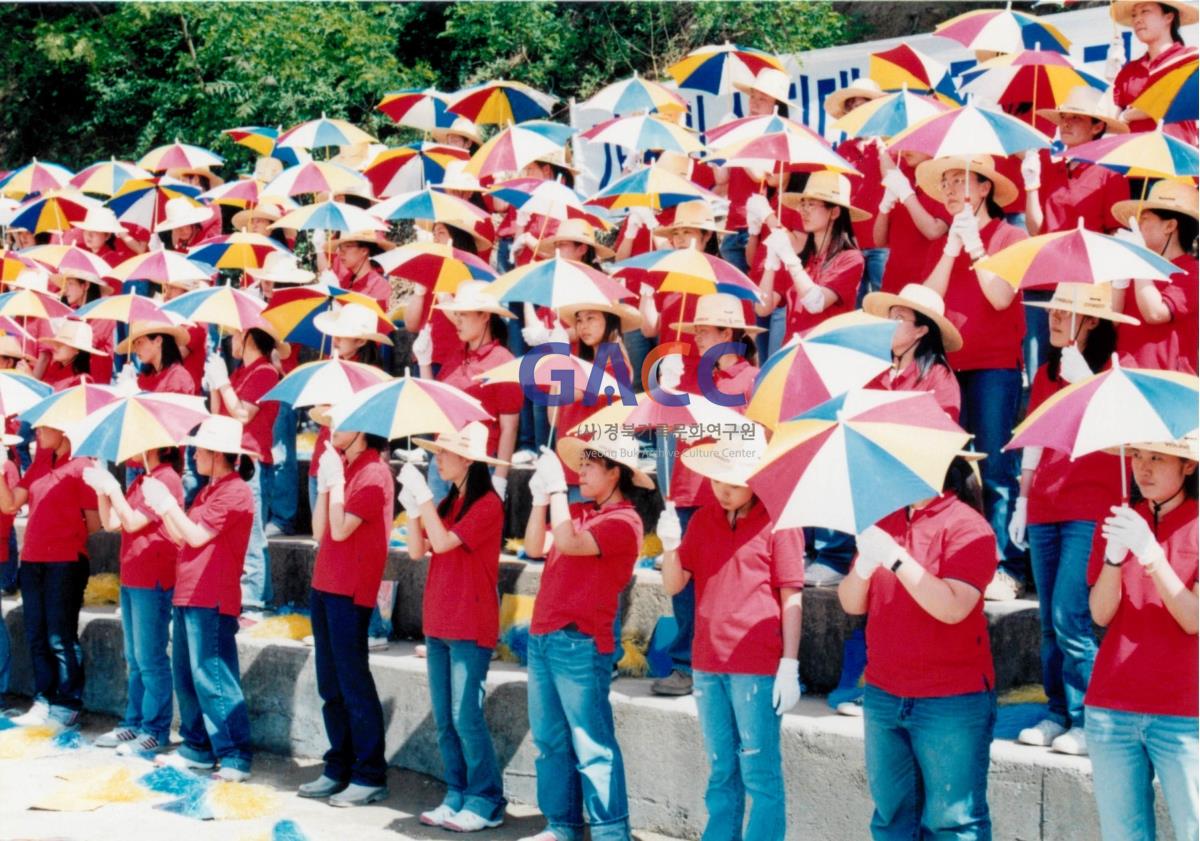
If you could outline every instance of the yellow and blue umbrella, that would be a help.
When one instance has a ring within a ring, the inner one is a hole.
[[[150,231],[165,218],[165,208],[168,201],[181,196],[188,198],[195,206],[201,203],[195,200],[201,192],[199,188],[168,176],[160,176],[147,179],[134,179],[126,181],[114,196],[105,203],[115,214],[119,220]]]
[[[262,300],[229,286],[222,285],[191,290],[161,305],[160,310],[165,313],[173,314],[189,322],[213,324],[219,327],[243,332],[253,328],[274,332],[273,326],[263,318],[262,313],[266,305]]]
[[[386,198],[399,193],[421,188],[427,184],[436,184],[442,181],[448,164],[456,160],[466,161],[471,155],[464,149],[433,143],[417,142],[381,152],[363,169],[363,174],[370,182],[376,196]]]
[[[51,385],[44,383],[30,375],[13,369],[0,370],[0,416],[6,417],[25,411],[52,393],[54,389]]]
[[[578,106],[582,110],[603,111],[613,116],[622,116],[641,112],[677,115],[687,111],[687,102],[681,95],[658,82],[642,78],[635,72],[631,78],[609,84]]]
[[[21,252],[10,249],[0,248],[0,283],[7,283],[14,280],[23,272],[29,270],[44,271],[44,267],[32,258]]]
[[[377,142],[374,137],[345,120],[334,118],[327,118],[323,112],[319,119],[307,121],[291,128],[279,136],[276,145],[283,148],[294,148],[309,149]]]
[[[268,255],[276,252],[289,253],[288,249],[277,240],[247,231],[240,231],[232,234],[213,237],[188,250],[187,255],[192,260],[221,269],[234,269],[244,271],[251,268],[261,268]]]
[[[251,149],[261,156],[269,156],[274,151],[279,134],[279,130],[273,127],[253,126],[242,126],[224,130],[221,133],[228,136],[233,142]]]
[[[695,295],[726,293],[743,300],[760,301],[761,295],[756,284],[739,269],[721,258],[693,248],[681,249],[664,249],[645,253],[614,264],[612,275],[634,285],[645,283],[654,287],[660,292],[676,292]]]
[[[963,13],[939,24],[934,29],[933,34],[954,40],[971,50],[982,50],[1003,53],[1014,53],[1028,49],[1050,50],[1064,55],[1069,51],[1071,43],[1058,28],[1039,17],[1011,10],[982,9]]]
[[[59,164],[40,161],[34,157],[29,163],[12,171],[0,181],[0,195],[21,200],[31,194],[46,192],[50,190],[63,188],[69,185],[74,173]]]
[[[1198,103],[1198,61],[1193,59],[1163,73],[1152,80],[1130,105],[1161,123],[1171,123],[1196,120],[1200,107]]]
[[[375,314],[378,320],[376,331],[386,335],[393,330],[394,326],[374,299],[362,294],[323,284],[318,283],[277,289],[271,300],[271,305],[262,311],[262,317],[270,323],[281,341],[320,349],[329,342],[329,337],[318,330],[313,322],[316,316],[327,311],[335,304],[355,303],[364,306]]]
[[[46,319],[67,318],[74,315],[74,311],[57,298],[42,292],[31,289],[18,289],[0,295],[0,315],[12,318],[42,318]]]
[[[641,114],[606,120],[583,132],[580,137],[594,143],[604,143],[638,151],[669,151],[687,155],[699,153],[704,147],[695,133],[671,119],[653,115]]]
[[[97,162],[87,167],[71,178],[70,185],[86,193],[93,193],[111,197],[117,194],[129,180],[149,180],[154,177],[149,171],[130,162],[113,159]]]
[[[1033,49],[997,56],[982,63],[963,74],[960,90],[1011,110],[1027,102],[1031,106],[1024,116],[1028,122],[1042,131],[1053,133],[1054,125],[1051,121],[1035,116],[1039,108],[1055,108],[1063,104],[1072,90],[1081,86],[1103,91],[1108,87],[1106,81],[1080,70],[1066,55],[1048,50]]]
[[[681,88],[702,91],[713,95],[732,94],[736,83],[748,84],[764,69],[769,68],[785,72],[782,62],[775,55],[753,48],[740,46],[726,42],[722,45],[708,45],[692,51],[666,70]]]
[[[369,387],[391,379],[386,372],[375,366],[339,359],[331,359],[306,363],[299,366],[279,381],[261,400],[268,401],[277,401],[296,407],[333,404],[338,404]]]
[[[713,193],[661,166],[655,164],[622,177],[587,200],[587,204],[615,211],[635,207],[648,207],[657,211],[689,201],[700,200],[714,202],[720,198]]]
[[[335,201],[326,201],[301,207],[286,214],[269,227],[274,229],[318,230],[346,232],[371,231],[387,232],[388,228],[374,212],[369,212],[349,204]]]
[[[120,463],[151,450],[179,446],[189,432],[210,416],[201,397],[180,394],[141,392],[106,403],[77,422],[62,430],[71,443],[73,456],[95,458],[114,463]]]
[[[938,99],[903,90],[869,101],[847,113],[833,124],[834,128],[852,137],[891,137],[926,118],[950,111],[951,107]]]
[[[891,49],[871,54],[869,58],[868,75],[885,91],[900,91],[905,89],[934,97],[948,106],[963,105],[963,100],[957,91],[948,67],[907,44],[901,44]]]
[[[90,209],[101,207],[100,202],[73,188],[61,188],[48,191],[26,200],[8,222],[10,226],[25,229],[36,234],[45,232],[62,233],[71,229],[73,223],[82,221]]]
[[[749,478],[749,485],[770,511],[776,529],[811,526],[857,534],[903,506],[940,495],[949,464],[970,438],[940,407],[931,393],[856,389],[817,406],[794,419],[777,425],[760,468]]]
[[[516,268],[502,275],[482,290],[502,303],[524,302],[556,309],[566,306],[582,304],[595,304],[609,306],[618,301],[635,297],[628,289],[605,274],[583,263],[559,257],[533,262]]]
[[[371,386],[334,405],[330,413],[333,429],[365,432],[391,440],[416,435],[458,432],[468,423],[492,419],[479,400],[453,386],[433,380],[403,376]]]
[[[461,282],[468,280],[493,281],[497,276],[489,265],[475,255],[443,244],[413,242],[376,256],[375,260],[384,274],[420,284],[433,294],[448,293],[453,294]]]
[[[102,297],[86,304],[75,311],[75,317],[85,320],[110,320],[124,323],[145,322],[174,325],[178,323],[162,311],[154,299],[134,293],[126,293]]]
[[[447,223],[473,230],[476,223],[489,218],[487,211],[463,199],[431,188],[399,194],[374,205],[371,212],[380,218],[391,221],[405,219]]]
[[[582,219],[595,228],[607,231],[612,228],[612,223],[596,209],[587,208],[588,200],[580,193],[561,182],[534,178],[516,178],[493,185],[487,191],[493,196],[532,216],[539,215],[547,219]]]
[[[177,139],[172,143],[157,147],[146,154],[137,162],[139,166],[152,172],[161,172],[169,169],[192,168],[209,168],[223,164],[223,158],[209,150],[196,146],[182,143]]]
[[[1064,154],[1067,158],[1096,164],[1120,173],[1130,178],[1195,178],[1200,172],[1200,157],[1195,147],[1157,129],[1153,131],[1106,136],[1066,150]]]
[[[405,89],[386,93],[376,108],[388,116],[399,125],[426,131],[449,128],[453,123],[455,115],[447,112],[447,96],[433,88],[423,89]]]
[[[563,124],[539,120],[535,120],[508,127],[491,138],[477,150],[464,167],[464,171],[479,178],[504,173],[516,173],[535,160],[559,155],[574,133],[574,129]]]
[[[447,109],[449,113],[462,116],[478,125],[508,125],[548,117],[557,99],[520,82],[504,80],[497,80],[461,90],[455,94],[449,95]]]
[[[18,418],[35,428],[46,426],[60,430],[64,430],[77,423],[104,406],[114,402],[125,396],[120,390],[114,387],[89,383],[54,392],[18,414]]]

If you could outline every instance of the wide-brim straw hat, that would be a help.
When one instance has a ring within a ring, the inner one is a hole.
[[[322,427],[331,428],[331,410],[332,408],[330,404],[318,404],[309,407],[308,412],[310,419]]]
[[[935,323],[941,335],[943,347],[947,352],[954,352],[962,348],[963,340],[960,331],[945,315],[945,306],[943,298],[932,288],[920,284],[908,283],[897,293],[873,292],[864,297],[862,308],[868,314],[888,319],[890,310],[894,305],[908,308],[923,315]]]
[[[49,273],[40,269],[24,269],[12,280],[6,281],[9,287],[15,289],[25,289],[53,295],[55,291],[51,289],[50,282],[51,278]]]
[[[440,190],[454,190],[468,192],[482,192],[486,191],[476,176],[464,170],[468,161],[454,160],[448,162],[444,170],[444,176],[441,183],[435,186]]]
[[[30,361],[34,360],[35,356],[26,350],[23,350],[19,339],[11,335],[0,335],[0,357],[6,357],[16,359],[22,359]],[[32,343],[26,342],[27,347],[33,347]]]
[[[992,156],[980,154],[969,157],[953,156],[932,159],[919,164],[915,173],[918,185],[926,194],[939,201],[946,201],[941,185],[941,179],[945,172],[958,169],[967,170],[988,179],[993,184],[993,198],[1000,207],[1006,207],[1017,199],[1019,192],[1014,182],[996,170]]]
[[[467,424],[456,433],[440,433],[435,440],[416,439],[415,444],[431,452],[446,451],[472,461],[477,461],[496,466],[508,466],[510,463],[488,456],[487,451],[488,429],[483,423],[476,421]]]
[[[1112,290],[1110,284],[1059,283],[1056,287],[1052,299],[1048,301],[1024,301],[1026,306],[1042,309],[1066,311],[1083,316],[1090,316],[1122,324],[1137,325],[1141,323],[1137,318],[1114,311],[1112,307]]]
[[[464,137],[477,144],[483,144],[482,136],[477,125],[466,118],[458,116],[449,127],[432,130],[431,135],[436,142],[444,142],[445,138],[451,135],[458,135]]]
[[[685,467],[706,478],[734,486],[747,487],[749,478],[761,465],[767,444],[762,426],[753,422],[754,432],[752,439],[745,440],[740,436],[696,445],[685,451],[680,458]]]
[[[83,220],[73,223],[73,227],[83,231],[103,233],[118,235],[126,232],[120,224],[114,212],[110,208],[102,207],[89,207]]]
[[[324,335],[341,338],[356,338],[392,345],[391,339],[377,330],[378,316],[365,306],[355,303],[349,303],[318,314],[313,319],[313,326]]]
[[[583,303],[569,304],[558,308],[557,312],[561,320],[571,326],[579,312],[594,311],[616,315],[620,320],[620,328],[622,332],[628,332],[640,328],[644,320],[636,308],[627,304],[618,302],[605,304],[591,303]]]
[[[691,321],[680,321],[670,325],[670,329],[693,334],[697,326],[707,326],[743,330],[748,336],[764,332],[764,328],[746,323],[744,310],[741,300],[727,293],[714,293],[701,296],[697,301],[694,317]]]
[[[232,417],[215,415],[207,418],[199,425],[194,434],[184,438],[182,445],[198,447],[202,449],[234,455],[247,455],[258,457],[260,454],[242,447],[244,426]]]
[[[1179,25],[1184,26],[1196,23],[1200,18],[1200,10],[1195,2],[1184,2],[1180,0],[1159,0],[1160,5],[1165,5],[1177,12]],[[1133,26],[1132,16],[1134,8],[1139,3],[1126,0],[1118,0],[1112,3],[1110,12],[1113,20],[1118,24],[1129,27]]]
[[[1135,217],[1143,210],[1162,210],[1184,214],[1194,219],[1200,219],[1200,191],[1195,187],[1178,181],[1160,180],[1153,185],[1144,200],[1125,200],[1112,204],[1111,213],[1122,225],[1126,225],[1131,217]]]
[[[1129,126],[1119,118],[1116,107],[1112,103],[1110,98],[1100,91],[1086,85],[1080,85],[1071,89],[1063,103],[1055,108],[1037,110],[1037,115],[1052,122],[1057,125],[1061,125],[1063,118],[1068,115],[1085,117],[1102,121],[1106,127],[1106,133],[1129,133]]]
[[[734,87],[739,91],[747,95],[756,91],[765,95],[781,103],[788,103],[791,82],[787,75],[778,69],[767,67],[763,67],[750,83],[735,83]]]
[[[581,243],[592,247],[598,259],[603,260],[611,259],[615,254],[613,250],[597,242],[595,236],[595,229],[589,223],[582,219],[571,218],[560,222],[554,234],[542,241],[539,248],[544,255],[552,254],[558,243],[563,242]]]
[[[546,164],[563,169],[577,176],[580,172],[571,162],[567,160],[567,154],[565,149],[559,149],[534,159],[534,162]]]
[[[851,204],[851,189],[848,177],[842,174],[828,171],[810,173],[802,191],[794,193],[784,193],[781,199],[783,205],[797,210],[802,200],[807,199],[816,200],[844,208],[849,214],[852,222],[860,222],[872,218],[873,214]]]
[[[824,101],[824,109],[828,114],[836,119],[843,117],[850,110],[845,106],[848,100],[856,98],[863,98],[871,100],[881,98],[887,95],[873,79],[867,78],[859,78],[850,85],[827,96]]]
[[[371,231],[358,231],[344,234],[338,237],[333,243],[335,247],[350,243],[358,243],[373,249],[372,253],[376,254],[394,249],[397,245],[388,240],[381,234]]]
[[[655,488],[654,480],[645,472],[639,468],[639,441],[631,435],[621,434],[611,437],[605,434],[591,440],[586,440],[576,437],[566,437],[559,440],[556,446],[557,453],[567,467],[578,473],[582,465],[584,452],[591,451],[598,453],[613,462],[626,467],[632,471],[634,485],[646,489]]]
[[[131,354],[134,342],[142,336],[155,335],[170,335],[180,347],[185,346],[189,339],[188,330],[181,325],[169,324],[153,321],[135,321],[130,325],[128,336],[117,345],[115,349],[118,354]]]
[[[1196,432],[1192,432],[1183,438],[1176,441],[1128,444],[1123,448],[1118,447],[1106,449],[1105,452],[1115,455],[1128,457],[1133,449],[1175,456],[1183,459],[1200,462],[1200,444]]]
[[[172,178],[181,179],[186,176],[198,176],[207,178],[209,182],[209,188],[215,187],[225,183],[223,178],[212,171],[209,167],[182,167],[167,170],[167,175]]]
[[[209,221],[212,215],[212,210],[202,205],[194,204],[190,199],[181,196],[169,200],[165,207],[165,218],[154,226],[155,233],[164,232],[192,225],[202,225]]]
[[[247,270],[248,275],[259,282],[266,281],[282,285],[306,285],[315,281],[315,274],[310,271],[300,268],[294,255],[278,252],[268,254],[261,268]]]
[[[717,224],[713,210],[705,200],[694,200],[681,203],[675,207],[675,215],[671,225],[660,227],[657,232],[659,236],[670,237],[677,231],[683,229],[698,229],[720,235],[732,233]]]
[[[232,216],[231,223],[235,230],[247,230],[251,221],[255,219],[261,219],[272,223],[277,221],[283,216],[283,208],[271,202],[263,202],[252,208],[247,208],[239,211]]]
[[[433,303],[433,308],[448,312],[483,312],[499,315],[505,318],[515,318],[516,316],[502,305],[497,298],[486,293],[489,284],[483,281],[465,281],[460,283],[452,299],[444,303]]]
[[[91,325],[84,321],[64,319],[57,327],[53,336],[40,339],[38,344],[47,345],[63,345],[85,353],[101,356],[108,356],[108,353],[100,350],[94,346],[94,337]]]

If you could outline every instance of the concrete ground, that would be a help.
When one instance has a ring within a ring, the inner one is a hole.
[[[445,788],[441,782],[417,772],[389,769],[390,797],[381,803],[355,809],[335,809],[320,801],[301,799],[294,793],[299,784],[316,778],[320,772],[320,760],[291,758],[260,752],[255,754],[252,782],[270,787],[282,797],[278,814],[253,820],[202,821],[159,810],[148,804],[107,805],[91,812],[57,812],[32,810],[30,805],[62,784],[59,775],[79,770],[124,765],[136,776],[153,768],[147,760],[117,757],[112,750],[86,747],[38,759],[0,760],[0,841],[165,841],[259,841],[271,838],[271,830],[279,820],[293,820],[309,841],[341,841],[350,837],[358,841],[424,841],[462,837],[452,832],[420,825],[417,815],[439,803]],[[511,804],[503,828],[477,833],[478,838],[511,840],[534,834],[544,827],[543,819],[533,806]],[[89,742],[116,723],[112,718],[89,713],[82,736]],[[638,841],[675,841],[667,836],[635,831]]]

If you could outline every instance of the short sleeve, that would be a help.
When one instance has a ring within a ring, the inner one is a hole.
[[[606,559],[636,558],[640,551],[641,536],[640,531],[623,511],[619,516],[599,517],[585,524],[584,530],[591,534],[598,547],[600,556]],[[637,513],[630,511],[631,516],[636,519]]]
[[[1092,544],[1087,566],[1086,579],[1089,587],[1094,585],[1098,579],[1103,568],[1106,542],[1100,528],[1096,528],[1093,535]]]
[[[1023,230],[1007,223],[1001,223],[996,229],[988,245],[988,253],[993,254],[1017,242],[1023,241],[1028,238],[1028,234]]]
[[[694,575],[698,566],[697,561],[702,556],[698,554],[703,544],[704,525],[706,520],[706,508],[701,508],[693,516],[684,532],[678,554],[682,569]]]
[[[365,522],[372,520],[385,506],[390,488],[385,490],[380,473],[384,471],[365,470],[354,479],[351,486],[347,489],[344,507],[345,512],[353,515]]]
[[[235,490],[235,486],[227,483],[225,487],[217,487],[198,506],[194,506],[189,514],[191,519],[211,532],[217,534],[224,530],[232,517],[236,515],[243,502],[250,500],[242,500]]]
[[[995,538],[981,517],[978,524],[967,523],[946,533],[943,554],[938,570],[939,578],[963,581],[982,593],[993,578],[998,563]]]
[[[805,547],[803,530],[799,528],[786,528],[774,532],[770,537],[771,555],[772,585],[776,588],[804,588]]]
[[[16,462],[10,457],[4,464],[3,472],[5,484],[10,488],[14,488],[20,486],[20,474]]]
[[[1187,283],[1195,283],[1194,279],[1187,278],[1183,272],[1176,272],[1172,277],[1172,283],[1158,286],[1164,303],[1171,312],[1171,321],[1180,321],[1191,316],[1192,306],[1185,288]]]
[[[272,389],[278,380],[278,375],[270,365],[261,365],[247,376],[244,381],[240,383],[237,392],[239,399],[246,402],[257,404],[266,393]]]
[[[79,509],[84,511],[98,509],[98,503],[96,491],[83,481],[82,474],[83,466],[82,464],[73,476]]]
[[[864,260],[861,251],[854,250],[840,252],[829,264],[822,266],[813,280],[819,285],[829,289],[837,295],[840,303],[848,306],[853,305],[859,284],[863,276]]]
[[[470,551],[489,550],[493,547],[483,545],[497,534],[497,525],[502,521],[503,513],[499,498],[495,493],[488,492],[476,501],[461,519],[453,524],[450,531],[457,536],[464,546]]]
[[[520,412],[523,404],[523,393],[519,384],[513,383],[498,383],[486,385],[484,390],[489,402],[496,410],[496,414],[514,414]]]

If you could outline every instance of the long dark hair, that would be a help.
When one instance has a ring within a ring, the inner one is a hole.
[[[250,456],[243,454],[232,454],[215,451],[213,451],[214,457],[219,457],[224,459],[226,464],[232,469],[235,469],[239,477],[244,481],[248,482],[254,477],[255,469],[255,462]]]
[[[825,262],[831,260],[842,251],[859,249],[853,230],[849,209],[841,206],[825,202],[826,206],[831,208],[838,207],[841,211],[833,220],[831,228],[831,236],[824,257]],[[816,237],[810,234],[807,239],[799,255],[801,262],[807,264],[815,253],[817,248]]]
[[[466,230],[455,225],[444,223],[451,240],[452,247],[462,250],[474,255],[478,253],[475,238]]]
[[[164,371],[174,364],[183,364],[183,357],[174,336],[166,333],[152,333],[148,335],[158,335],[161,339],[160,371]],[[148,375],[154,373],[154,368],[148,364],[144,364],[141,369],[142,375]]]
[[[471,461],[467,471],[463,496],[463,505],[454,522],[461,521],[473,504],[487,493],[494,493],[494,490],[488,465],[480,461]],[[437,507],[438,514],[443,520],[448,517],[459,496],[459,489],[457,485],[452,485],[450,491]]]
[[[1156,208],[1148,208],[1143,212],[1150,212],[1165,222],[1174,220],[1177,224],[1177,231],[1181,248],[1188,253],[1194,253],[1198,232],[1200,228],[1200,221],[1184,213]]]
[[[496,313],[489,313],[489,331],[493,339],[501,345],[507,347],[508,341],[508,327],[504,317]]]
[[[71,365],[71,369],[74,374],[79,375],[90,374],[92,354],[84,351],[78,351],[72,360]]]
[[[605,331],[602,342],[613,342],[620,343],[623,347],[623,334],[621,329],[620,318],[616,314],[608,312],[602,312],[604,317]],[[579,345],[579,357],[590,362],[595,360],[595,349],[580,340]]]
[[[168,466],[177,473],[182,473],[182,450],[178,447],[162,447],[157,450],[157,454],[160,464]]]
[[[961,456],[956,456],[951,463],[947,471],[943,486],[943,492],[952,491],[960,501],[969,506],[982,515],[984,510],[983,505],[983,493],[981,484],[977,474],[971,463],[965,458]]]
[[[1110,359],[1116,347],[1117,336],[1115,324],[1108,319],[1099,319],[1097,326],[1089,332],[1082,355],[1093,373],[1098,373]],[[1062,348],[1051,346],[1046,353],[1047,375],[1052,382],[1058,382],[1061,369]]]
[[[914,324],[919,327],[923,326],[927,328],[927,332],[919,339],[914,354],[914,360],[918,369],[918,383],[923,379],[935,365],[941,365],[950,370],[944,346],[944,340],[940,329],[934,321],[923,313],[914,310]]]
[[[983,175],[973,171],[970,176],[977,178],[981,182],[989,184],[991,188],[984,202],[989,218],[994,219],[1005,217],[1005,212],[995,198],[995,183],[990,179]]]
[[[268,333],[260,328],[250,328],[246,334],[245,339],[250,340],[261,354],[269,360],[277,345],[276,339]]]
[[[742,355],[750,365],[757,365],[757,345],[755,341],[744,329],[738,328],[732,328],[732,342],[742,344]]]
[[[1163,3],[1157,3],[1164,14],[1168,14],[1172,16],[1172,21],[1170,27],[1170,35],[1173,42],[1179,44],[1184,44],[1180,29],[1180,15],[1178,9]]]

